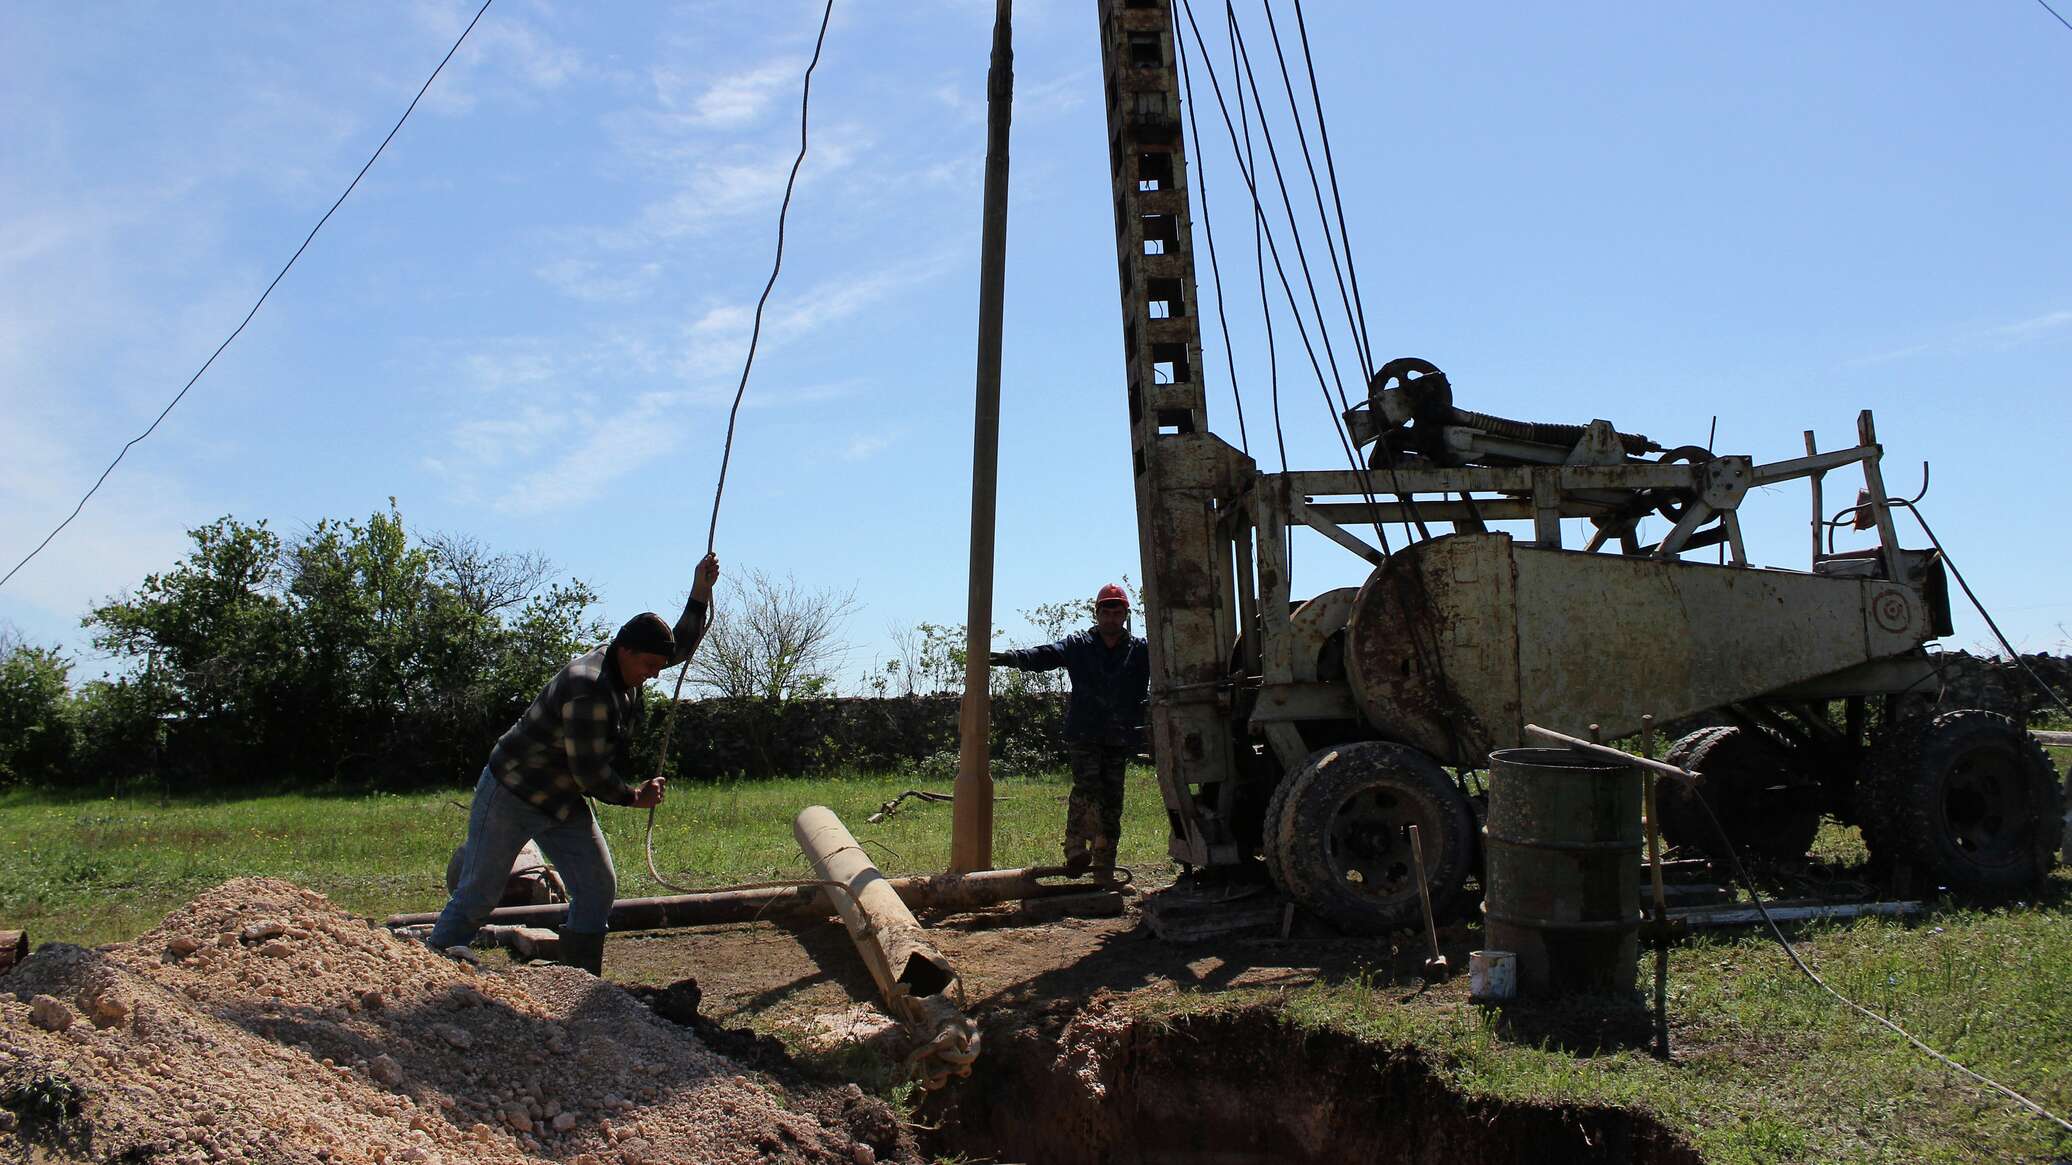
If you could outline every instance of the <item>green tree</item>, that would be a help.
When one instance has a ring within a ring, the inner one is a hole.
[[[263,522],[248,525],[228,516],[189,532],[195,544],[187,559],[164,573],[149,575],[133,594],[104,602],[85,618],[96,646],[118,657],[139,661],[165,681],[153,694],[163,699],[162,713],[184,723],[186,749],[209,768],[256,768],[294,726],[300,675],[293,613],[282,593],[282,542]]]
[[[414,540],[392,498],[389,507],[362,520],[322,520],[290,545],[266,528],[227,517],[190,532],[195,546],[184,561],[89,614],[95,644],[134,665],[129,677],[81,691],[81,716],[92,719],[97,762],[126,776],[137,769],[107,751],[119,747],[170,754],[179,768],[208,780],[291,779],[391,783],[464,778],[531,697],[568,658],[602,638],[603,628],[587,615],[597,596],[578,579],[541,588],[550,569],[542,558],[494,555],[464,536]]]
[[[56,651],[17,642],[0,644],[0,783],[0,788],[25,782],[54,780],[60,775],[70,750],[72,728],[69,712],[68,680],[71,664]]]

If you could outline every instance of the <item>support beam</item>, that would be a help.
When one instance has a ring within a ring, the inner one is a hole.
[[[954,787],[951,872],[973,872],[991,866],[993,822],[993,784],[990,774],[990,669],[987,659],[991,647],[1002,335],[1012,86],[1012,0],[997,0],[988,89],[988,127],[980,272],[979,329],[973,463],[965,693],[961,709],[958,775]]]
[[[824,919],[833,913],[815,886],[792,885],[616,900],[607,921],[612,931],[638,930],[762,921]],[[1088,893],[1107,887],[1106,881],[1068,878],[1057,868],[986,870],[968,875],[949,874],[892,878],[886,881],[913,910],[973,911],[1011,901]],[[488,917],[491,924],[555,926],[566,920],[566,903],[500,907]],[[391,915],[383,924],[391,928],[435,924],[437,911]]]

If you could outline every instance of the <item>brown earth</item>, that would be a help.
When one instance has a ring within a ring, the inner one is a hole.
[[[1555,1145],[1577,1160],[1690,1161],[1687,1150],[1641,1115],[1462,1102],[1412,1055],[1291,1028],[1266,1008],[1140,1022],[1159,996],[1357,979],[1405,1003],[1467,1008],[1465,976],[1427,989],[1417,975],[1427,952],[1416,939],[1226,938],[1180,946],[1153,937],[1134,897],[1122,917],[1035,922],[1012,907],[923,921],[960,972],[985,1042],[974,1076],[921,1099],[914,1126],[839,1074],[884,1086],[905,1050],[844,930],[836,923],[734,925],[615,935],[606,950],[607,983],[567,967],[514,965],[495,953],[477,970],[342,913],[322,897],[278,880],[239,880],[213,890],[138,939],[93,950],[50,944],[0,978],[0,1158],[97,1161],[414,1162],[920,1162],[916,1130],[930,1152],[1032,1162],[1297,1161],[1527,1160]],[[1560,1026],[1511,1035],[1583,1049],[1645,1042],[1645,1020],[1564,1010]],[[1441,933],[1458,965],[1472,934],[1459,925]]]
[[[904,1155],[885,1105],[839,1094],[803,1105],[620,990],[581,972],[556,966],[470,968],[345,914],[321,896],[278,880],[240,879],[202,896],[135,940],[92,950],[50,943],[0,977],[0,1143],[15,1159],[195,1162],[397,1163],[558,1161],[596,1165],[769,1161],[854,1163]],[[875,1147],[841,1124],[800,1109],[852,1115]]]

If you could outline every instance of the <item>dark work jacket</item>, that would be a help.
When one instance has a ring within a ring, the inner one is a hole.
[[[1148,645],[1142,637],[1126,636],[1110,649],[1094,629],[1072,633],[1054,644],[1003,652],[1008,665],[1028,672],[1066,668],[1072,684],[1063,733],[1066,740],[1138,747],[1148,696],[1149,666]]]

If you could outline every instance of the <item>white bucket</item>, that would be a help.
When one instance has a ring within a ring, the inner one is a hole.
[[[1470,996],[1472,1001],[1480,1003],[1507,1001],[1515,996],[1517,957],[1514,952],[1495,950],[1477,950],[1469,952]]]

